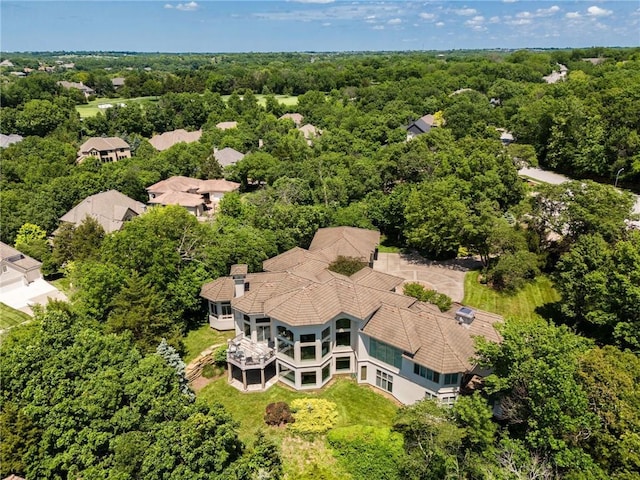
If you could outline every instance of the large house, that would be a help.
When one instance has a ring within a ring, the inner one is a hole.
[[[81,82],[58,81],[57,84],[66,89],[76,89],[81,91],[85,96],[87,98],[92,95],[95,94],[95,90]]]
[[[214,148],[214,157],[218,162],[221,167],[224,168],[227,166],[235,164],[244,158],[245,154],[242,153],[230,147],[226,147],[219,150],[216,148]]]
[[[429,132],[435,125],[435,118],[433,114],[429,114],[423,116],[416,120],[412,122],[406,127],[407,133],[407,141],[419,135]]]
[[[262,273],[249,273],[246,265],[232,265],[230,275],[203,285],[200,295],[208,301],[210,325],[217,330],[235,330],[236,336],[229,343],[227,358],[230,384],[244,390],[264,390],[279,381],[298,390],[321,388],[337,374],[350,374],[360,383],[372,385],[390,394],[404,404],[411,404],[425,397],[437,398],[444,403],[452,404],[459,393],[475,376],[484,374],[470,360],[474,353],[473,337],[479,335],[498,342],[500,338],[494,326],[502,317],[459,306],[444,314],[434,306],[395,292],[403,279],[371,269],[380,237],[378,232],[349,227],[319,229],[308,249],[295,248],[264,262]],[[370,265],[348,277],[328,270],[329,265],[339,256],[357,257]]]
[[[78,152],[78,157],[76,161],[80,164],[84,159],[92,157],[98,158],[103,162],[115,162],[124,158],[131,158],[131,153],[129,143],[118,137],[93,137],[82,144]]]
[[[143,213],[146,207],[143,203],[136,201],[125,195],[115,190],[110,190],[87,197],[60,218],[60,221],[70,223],[77,226],[88,217],[92,217],[102,226],[106,233],[111,233],[120,229],[125,222]]]
[[[225,193],[239,190],[240,184],[222,179],[214,179],[204,180],[181,176],[174,176],[146,188],[149,195],[149,204],[166,205],[179,205],[184,207],[191,213],[199,217],[205,214],[206,211],[215,210],[219,202]]]
[[[161,134],[153,136],[149,141],[154,148],[159,151],[164,151],[179,143],[191,143],[199,140],[202,134],[202,130],[190,132],[184,129],[178,129],[173,131],[165,132]]]

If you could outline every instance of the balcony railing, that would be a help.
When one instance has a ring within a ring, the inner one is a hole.
[[[274,359],[275,353],[274,349],[265,344],[253,342],[241,334],[228,341],[227,360],[241,367],[256,366],[264,366],[269,363]]]

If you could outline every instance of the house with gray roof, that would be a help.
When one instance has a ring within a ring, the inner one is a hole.
[[[437,307],[395,292],[405,280],[367,267],[348,277],[328,270],[329,264],[340,256],[352,256],[366,261],[375,258],[379,232],[349,227],[318,229],[309,249],[295,248],[264,262],[262,273],[249,273],[246,265],[232,265],[229,275],[203,285],[200,296],[208,301],[210,325],[219,330],[234,330],[237,336],[229,341],[227,359],[230,384],[243,391],[263,391],[279,381],[297,390],[317,389],[327,384],[335,375],[350,374],[360,383],[370,385],[390,394],[404,404],[411,404],[427,396],[450,405],[473,378],[487,374],[473,364],[474,337],[480,335],[492,341],[501,341],[494,326],[502,317],[456,305],[451,311],[441,313]]]
[[[242,153],[230,147],[226,147],[219,150],[216,148],[214,148],[214,156],[222,168],[226,167],[226,166],[235,164],[244,158],[245,154]]]
[[[21,142],[21,141],[25,138],[20,135],[16,134],[11,134],[7,135],[3,134],[0,134],[0,148],[5,148],[12,144]]]
[[[61,217],[59,221],[73,224],[77,226],[88,217],[95,219],[102,227],[106,233],[110,233],[120,230],[125,222],[145,212],[146,206],[142,203],[134,200],[116,190],[110,190],[87,197]]]
[[[81,91],[85,96],[87,98],[92,95],[95,94],[95,90],[88,86],[83,84],[83,82],[58,81],[57,84],[61,86],[66,89],[76,89]]]
[[[419,135],[429,132],[435,125],[435,119],[433,114],[427,114],[412,122],[406,127],[407,133],[407,141]]]

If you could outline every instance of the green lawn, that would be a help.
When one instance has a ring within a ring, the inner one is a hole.
[[[226,340],[235,337],[235,331],[223,332],[219,332],[213,329],[206,323],[199,328],[188,332],[184,340],[186,348],[186,352],[184,360],[187,364],[196,357],[196,356],[210,346],[217,344],[226,344]]]
[[[275,95],[276,100],[281,104],[287,106],[292,106],[297,105],[298,101],[298,96],[280,95]],[[266,102],[266,95],[260,94],[256,94],[254,95],[261,106],[265,106]],[[227,101],[230,95],[222,95],[223,100]]]
[[[219,402],[229,411],[233,418],[240,423],[240,436],[243,441],[248,441],[253,438],[256,431],[261,429],[267,432],[269,436],[282,439],[287,431],[266,426],[263,419],[266,406],[270,403],[281,401],[289,403],[294,399],[311,397],[327,399],[335,403],[338,407],[338,421],[336,426],[345,426],[357,424],[377,426],[390,426],[398,408],[394,402],[375,392],[371,388],[359,385],[349,378],[336,378],[329,386],[314,392],[299,392],[277,384],[263,392],[242,393],[228,384],[226,376],[209,384],[198,393],[198,398],[208,403]]]
[[[489,287],[478,282],[479,271],[470,271],[465,278],[465,292],[463,303],[472,307],[500,314],[507,318],[513,317],[527,320],[542,317],[536,312],[536,308],[550,305],[559,301],[560,296],[553,286],[549,278],[543,275],[538,276],[534,281],[529,283],[521,290],[512,295],[498,292]]]
[[[66,277],[62,277],[54,280],[48,280],[53,285],[59,290],[63,292],[69,298],[72,293],[72,289],[70,279]]]
[[[100,111],[104,112],[105,110],[98,108],[98,104],[111,104],[115,106],[119,104],[148,103],[157,101],[160,97],[152,96],[145,97],[127,98],[128,99],[120,98],[109,98],[103,97],[97,98],[85,104],[76,106],[76,109],[79,113],[81,118],[93,117]]]
[[[3,303],[0,303],[0,329],[4,329],[9,328],[29,320],[32,318],[25,313],[19,311]]]

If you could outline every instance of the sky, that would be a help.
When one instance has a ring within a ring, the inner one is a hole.
[[[480,1],[344,1],[337,0],[243,1],[186,0],[106,1],[83,0],[72,1],[0,0],[0,51],[5,52],[28,51],[79,51],[199,52],[361,51],[482,49],[489,48],[554,48],[600,46],[640,46],[640,0],[612,1],[532,1],[510,0]]]

